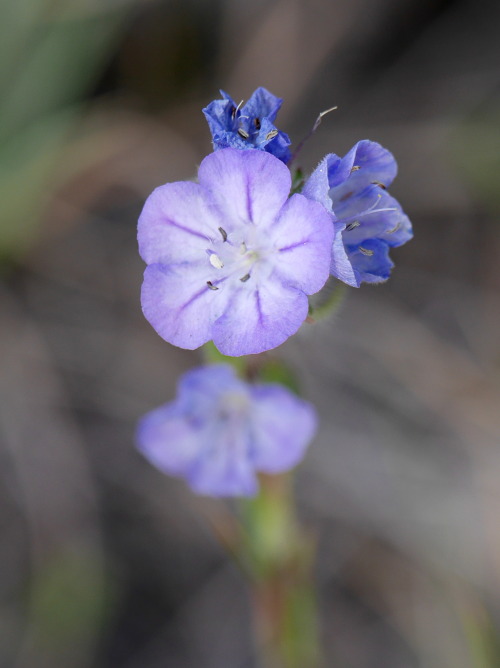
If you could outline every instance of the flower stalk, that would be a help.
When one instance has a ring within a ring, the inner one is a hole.
[[[254,621],[262,668],[317,668],[320,664],[320,654],[318,640],[316,598],[313,585],[312,570],[315,551],[315,541],[301,529],[296,517],[292,486],[293,480],[290,474],[275,476],[260,476],[260,495],[243,503],[241,514],[244,538],[241,548],[251,576],[251,593],[254,611]]]

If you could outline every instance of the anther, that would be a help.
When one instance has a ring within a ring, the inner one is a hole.
[[[220,289],[211,282],[212,281],[207,281],[207,286],[212,290],[218,290]]]
[[[385,190],[387,189],[386,185],[378,181],[377,181],[370,182],[374,185],[376,185]]]
[[[360,222],[358,221],[354,221],[345,226],[347,227],[345,229],[346,231],[350,231],[360,226]]]
[[[362,167],[355,165],[351,168],[350,173],[352,173],[359,170]]]
[[[249,280],[250,279],[250,275],[248,272],[247,274],[239,279],[241,282],[245,282]]]
[[[342,202],[346,200],[350,197],[352,196],[354,191],[351,191],[346,193],[341,197],[340,197],[339,201]]]
[[[275,129],[271,131],[265,136],[266,141],[268,141],[272,139],[278,135],[278,131],[279,130]]]
[[[255,119],[254,117],[254,124],[257,130],[260,130],[261,126],[261,124],[260,119],[256,117]]]
[[[221,227],[219,227],[218,230],[220,233],[223,239],[223,242],[226,242],[228,237],[227,232]]]
[[[211,265],[215,268],[217,269],[221,269],[225,266],[224,265],[222,261],[217,254],[213,253],[212,252],[209,256],[209,260]]]
[[[369,249],[363,248],[365,247],[360,246],[358,249],[362,254],[368,257],[370,257],[374,255],[374,251]]]
[[[240,127],[237,131],[240,136],[244,139],[248,139],[249,138],[249,134],[244,130],[241,128]]]

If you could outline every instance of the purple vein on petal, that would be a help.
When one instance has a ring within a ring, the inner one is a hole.
[[[210,241],[210,238],[208,236],[193,230],[178,223],[169,219],[163,219],[166,223],[196,237],[201,238],[206,241]]]
[[[189,306],[200,297],[207,291],[211,289],[207,284],[200,290],[191,297],[186,303],[179,307],[178,311],[181,312]],[[216,280],[212,281],[212,286],[216,286],[222,283],[227,280],[227,276]]]
[[[250,184],[248,176],[247,175],[246,184],[246,203],[248,218],[250,222],[253,222],[252,198],[252,195],[250,189]]]
[[[294,249],[300,246],[302,246],[308,243],[309,242],[308,238],[303,240],[295,243],[285,247],[279,249],[279,252],[286,252]]]
[[[178,312],[180,313],[183,311],[199,298],[205,293],[210,290],[209,286],[205,284],[205,286],[191,297],[186,303],[179,307]]]
[[[258,320],[260,325],[264,325],[264,316],[262,312],[260,296],[259,290],[255,290],[255,296],[256,306],[258,314]]]

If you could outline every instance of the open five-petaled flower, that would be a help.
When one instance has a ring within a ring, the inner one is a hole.
[[[289,146],[290,142],[288,135],[274,127],[274,121],[282,103],[282,99],[278,98],[262,87],[258,87],[246,103],[237,105],[227,93],[220,91],[223,99],[212,101],[203,111],[208,123],[213,139],[214,150],[229,147],[240,149],[260,149],[268,152],[286,163],[290,158]]]
[[[183,348],[195,349],[211,339],[223,354],[233,356],[257,353],[276,347],[297,331],[308,314],[308,296],[320,290],[328,279],[334,230],[331,216],[321,204],[298,194],[288,198],[292,179],[288,168],[275,157],[265,152],[227,148],[211,154],[202,161],[199,170],[199,183],[177,182],[160,186],[148,197],[139,220],[138,235],[140,254],[147,264],[141,296],[144,315],[166,341]]]
[[[256,472],[275,474],[288,470],[300,461],[316,430],[316,415],[311,405],[302,400],[280,385],[270,384],[249,385],[236,377],[232,368],[226,365],[214,365],[191,370],[180,380],[177,399],[149,413],[139,423],[137,435],[138,446],[145,456],[163,472],[186,478],[193,490],[199,493],[216,496],[251,496],[259,490]]]
[[[393,264],[389,257],[389,248],[401,245],[413,237],[411,224],[398,203],[386,190],[396,176],[397,164],[392,154],[377,143],[365,140],[358,142],[342,159],[334,154],[327,155],[308,179],[302,191],[305,196],[321,202],[335,217],[334,227],[336,232],[333,245],[331,275],[356,288],[363,282],[378,283],[389,278]]]

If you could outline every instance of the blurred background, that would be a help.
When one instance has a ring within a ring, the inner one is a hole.
[[[162,476],[134,451],[134,429],[138,416],[173,397],[178,374],[200,363],[200,354],[172,348],[159,338],[142,316],[139,300],[143,266],[136,249],[136,221],[146,195],[161,182],[193,178],[197,165],[212,147],[201,109],[224,89],[239,101],[261,84],[285,100],[277,124],[297,144],[323,109],[337,105],[302,151],[300,165],[309,172],[327,151],[343,155],[359,138],[377,140],[396,154],[401,172],[391,189],[413,221],[416,239],[391,254],[397,265],[387,285],[350,290],[339,314],[329,322],[306,326],[277,352],[300,374],[304,395],[318,406],[322,429],[297,477],[299,513],[318,541],[317,577],[326,665],[341,668],[498,668],[500,664],[500,232],[500,4],[493,0],[6,0],[0,4],[0,383],[1,455],[0,482],[0,666],[9,668],[251,668],[256,665],[246,584],[210,531],[210,522],[226,509],[224,503],[194,497],[182,482]]]

